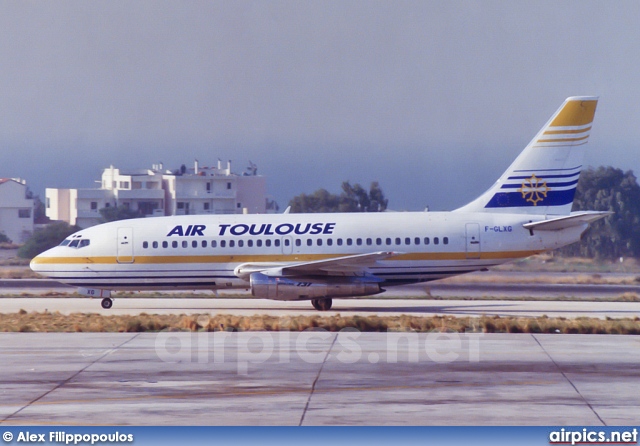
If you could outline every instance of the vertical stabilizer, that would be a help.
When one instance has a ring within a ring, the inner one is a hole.
[[[456,210],[462,212],[498,212],[561,215],[566,215],[570,213],[582,165],[583,155],[591,130],[598,98],[594,97],[569,97],[493,186],[477,199]]]

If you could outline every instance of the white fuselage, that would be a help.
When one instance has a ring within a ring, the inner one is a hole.
[[[384,251],[394,252],[392,256],[366,267],[366,275],[375,277],[384,286],[430,281],[486,268],[563,246],[578,241],[587,224],[556,231],[528,231],[522,224],[545,219],[544,215],[492,213],[435,212],[376,213],[241,215],[200,215],[163,217],[117,221],[82,230],[67,239],[66,246],[56,246],[31,261],[34,271],[63,283],[91,289],[122,290],[216,289],[249,288],[248,280],[237,273],[237,268],[245,264],[273,267]],[[328,281],[337,276],[360,275],[364,272],[347,269],[341,272],[320,272]]]

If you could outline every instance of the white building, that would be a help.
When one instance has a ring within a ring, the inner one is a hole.
[[[0,180],[0,232],[4,233],[7,237],[15,243],[23,243],[30,237],[33,232],[34,226],[33,212],[34,208],[34,199],[28,198],[26,182],[20,179],[10,179],[4,178]]]
[[[196,160],[193,168],[182,167],[175,171],[164,170],[162,164],[154,165],[152,169],[132,170],[121,170],[112,166],[103,170],[100,189],[46,189],[46,215],[53,220],[61,220],[84,228],[99,223],[101,216],[98,210],[112,206],[122,206],[146,216],[205,214],[266,213],[266,182],[264,177],[257,175],[255,165],[251,164],[245,173],[241,175],[232,173],[230,161],[224,169],[219,161],[216,167],[200,167]]]

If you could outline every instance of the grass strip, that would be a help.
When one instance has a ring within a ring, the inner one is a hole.
[[[488,316],[480,317],[455,317],[447,316],[417,317],[405,315],[384,317],[374,316],[315,316],[279,317],[262,315],[246,316],[197,314],[193,315],[151,315],[143,313],[138,315],[114,315],[108,316],[92,313],[77,313],[66,315],[57,312],[31,313],[22,310],[17,313],[0,313],[0,332],[149,332],[172,331],[300,331],[319,329],[335,332],[345,329],[353,329],[363,332],[442,332],[527,333],[594,334],[617,334],[640,335],[640,318],[604,319],[587,318],[511,317]]]

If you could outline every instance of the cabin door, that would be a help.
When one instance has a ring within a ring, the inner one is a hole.
[[[133,242],[133,228],[118,228],[117,237],[117,263],[134,263]]]
[[[479,259],[481,253],[480,236],[479,223],[466,223],[466,259]]]

